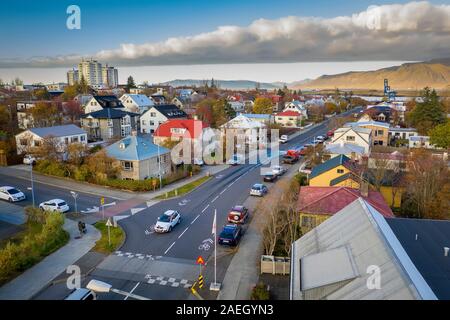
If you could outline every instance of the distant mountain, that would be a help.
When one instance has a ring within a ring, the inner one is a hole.
[[[343,89],[374,89],[383,90],[383,80],[388,78],[391,89],[396,90],[419,90],[427,86],[437,89],[450,89],[450,58],[447,59],[438,59],[417,63],[407,63],[397,66],[380,69],[375,71],[357,72],[350,72],[333,75],[324,75],[314,80],[309,81],[305,83],[290,85],[291,89],[332,89],[336,88]]]
[[[238,90],[246,90],[253,89],[257,86],[258,82],[254,81],[246,80],[218,80],[214,79],[214,81],[219,87],[223,89]],[[182,79],[178,79],[162,83],[164,85],[169,85],[174,87],[191,86],[196,86],[198,87],[203,86],[206,80],[209,86],[211,84],[211,80]],[[281,88],[286,84],[284,83],[259,83],[259,87],[262,89],[266,89],[271,90]]]

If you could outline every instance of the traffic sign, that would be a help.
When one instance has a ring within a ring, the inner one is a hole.
[[[198,284],[199,288],[203,288],[204,283],[204,279],[202,275],[199,275],[198,280]]]
[[[197,265],[198,264],[204,265],[205,264],[204,260],[202,256],[199,256],[196,261]]]
[[[105,201],[104,197],[101,197],[101,205],[104,205]]]
[[[106,223],[106,226],[110,227],[114,226],[113,225],[110,218],[109,217]]]

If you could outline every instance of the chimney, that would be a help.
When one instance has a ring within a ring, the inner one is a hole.
[[[449,249],[449,247],[444,247],[444,256],[447,257],[449,252],[450,247]]]
[[[367,198],[369,194],[369,186],[367,181],[363,180],[363,182],[362,180],[360,186],[360,190],[361,196],[362,196]]]

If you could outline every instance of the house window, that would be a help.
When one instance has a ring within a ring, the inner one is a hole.
[[[150,125],[153,126],[154,125],[154,121],[150,121]]]
[[[316,226],[316,219],[315,217],[307,216],[303,216],[301,221],[302,227],[312,228]]]
[[[339,174],[343,174],[344,172],[344,170],[342,169],[337,169],[337,173]]]
[[[79,137],[72,137],[71,141],[72,143],[80,141],[78,139],[78,138]]]
[[[34,140],[34,146],[37,147],[41,146],[41,141],[37,140]]]
[[[80,136],[80,141],[84,142],[86,139],[84,135],[82,136]]]
[[[142,120],[142,125],[146,125],[146,120]]]
[[[384,133],[384,131],[382,130],[377,130],[377,134],[382,136]]]
[[[113,128],[108,128],[108,138],[112,138],[113,136]]]
[[[65,141],[66,146],[68,143],[69,145],[69,138],[67,137],[64,139]]]
[[[28,144],[28,140],[26,139],[20,139],[20,144],[23,146],[27,146]]]
[[[133,171],[133,162],[129,161],[123,161],[121,162],[122,168],[125,171]]]
[[[347,136],[346,139],[348,141],[355,141],[355,136]]]
[[[151,112],[150,115],[150,117],[156,117],[156,113],[155,112]]]
[[[113,125],[113,120],[111,119],[107,119],[107,125],[108,127],[112,127]]]

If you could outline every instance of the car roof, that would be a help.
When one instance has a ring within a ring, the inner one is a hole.
[[[85,288],[78,288],[69,295],[67,296],[65,300],[82,300],[82,298],[86,296],[86,295],[90,293],[90,290]]]
[[[177,211],[174,210],[168,210],[164,212],[163,215],[171,216],[172,215]]]
[[[7,190],[16,189],[14,187],[8,186],[3,186],[1,187],[0,188],[1,189]]]
[[[259,183],[255,184],[254,183],[253,187],[260,187],[265,186],[263,184]]]
[[[61,202],[66,202],[64,200],[60,199],[56,199],[58,198],[54,199],[52,199],[44,202],[56,202],[60,203]]]
[[[238,211],[243,210],[244,207],[241,205],[237,205],[233,207],[232,210],[234,211]]]
[[[229,225],[225,225],[223,228],[223,230],[227,230],[236,229],[238,228],[238,225],[232,224],[227,224]]]

